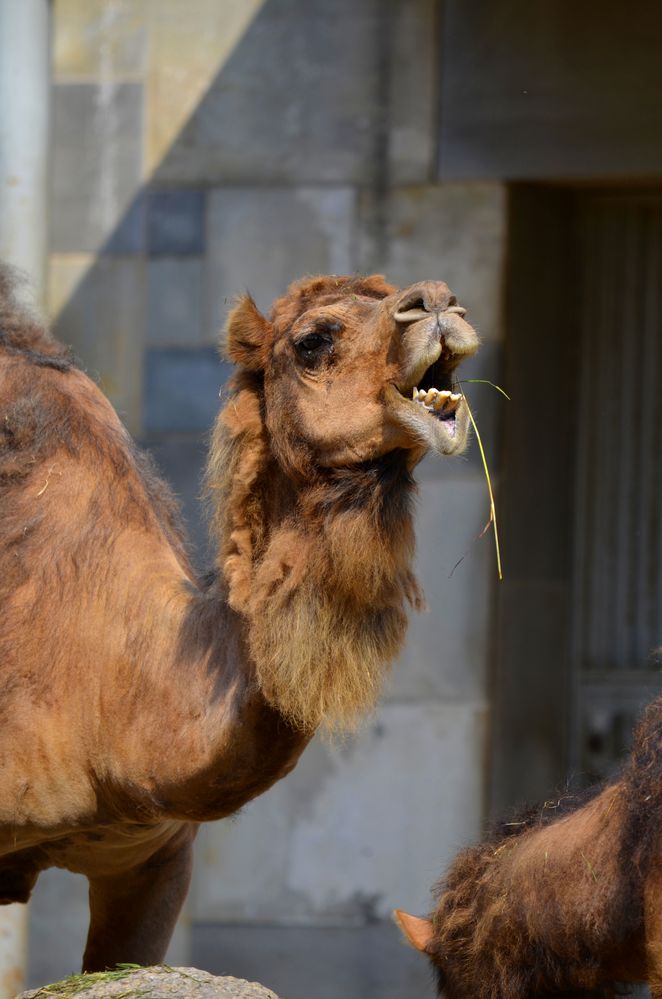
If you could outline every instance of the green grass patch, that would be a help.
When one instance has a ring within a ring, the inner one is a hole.
[[[42,987],[32,994],[36,997],[56,996],[60,999],[68,999],[90,990],[96,985],[120,980],[129,976],[135,972],[141,970],[141,966],[132,964],[120,964],[115,969],[99,972],[81,973]],[[114,999],[131,999],[144,995],[144,991],[130,989],[115,996]]]

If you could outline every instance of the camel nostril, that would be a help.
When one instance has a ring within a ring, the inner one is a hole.
[[[396,322],[409,324],[433,315],[441,316],[445,313],[449,313],[463,316],[466,310],[457,304],[457,298],[443,282],[433,282],[423,287],[419,286],[411,288],[403,294],[397,305],[394,315]]]
[[[457,300],[456,296],[449,293],[434,293],[424,296],[423,303],[423,307],[427,312],[439,314],[450,310],[454,311],[457,306]]]
[[[397,306],[396,313],[405,313],[411,311],[428,311],[422,294],[414,292],[407,296],[403,296]]]

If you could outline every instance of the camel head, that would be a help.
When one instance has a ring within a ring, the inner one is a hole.
[[[310,732],[321,722],[331,728],[351,728],[375,702],[384,673],[401,649],[407,622],[406,606],[422,607],[423,598],[411,568],[414,550],[412,468],[429,449],[439,454],[459,453],[467,441],[468,410],[460,392],[453,392],[456,365],[477,350],[478,340],[446,284],[429,281],[399,290],[378,276],[362,278],[324,276],[297,281],[274,303],[269,317],[262,316],[249,296],[241,298],[228,317],[226,353],[238,366],[229,398],[216,423],[206,477],[219,553],[219,567],[231,607],[248,621],[248,641],[261,693],[289,720]]]
[[[462,393],[455,390],[455,371],[460,362],[476,352],[479,338],[464,318],[465,311],[443,281],[423,281],[401,290],[387,283],[381,276],[361,277],[324,276],[293,282],[285,296],[275,301],[269,319],[260,314],[250,296],[242,297],[231,312],[227,325],[227,353],[232,361],[263,378],[265,418],[272,448],[287,471],[304,473],[312,468],[338,468],[371,461],[399,448],[408,451],[410,468],[428,451],[443,455],[459,453],[466,447],[469,417]]]

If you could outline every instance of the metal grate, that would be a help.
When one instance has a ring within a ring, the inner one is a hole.
[[[582,356],[578,405],[578,459],[576,471],[576,501],[574,641],[578,696],[579,761],[590,778],[607,774],[627,748],[632,724],[640,706],[659,692],[662,637],[662,195],[624,193],[581,196],[578,212]]]
[[[578,421],[580,432],[577,475],[576,593],[579,665],[582,671],[659,669],[653,653],[662,643],[662,196],[603,196],[584,201],[580,214],[581,247],[582,359]]]

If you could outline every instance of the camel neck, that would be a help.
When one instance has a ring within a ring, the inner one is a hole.
[[[228,586],[229,604],[245,620],[247,645],[260,689],[269,703],[294,725],[310,731],[322,724],[332,728],[350,728],[376,701],[384,671],[400,649],[406,629],[406,603],[419,607],[423,601],[411,570],[414,542],[411,508],[413,485],[403,453],[392,453],[379,460],[349,468],[324,470],[299,487],[271,461],[265,462],[253,479],[250,505],[234,502],[230,494],[221,550],[221,567]]]

